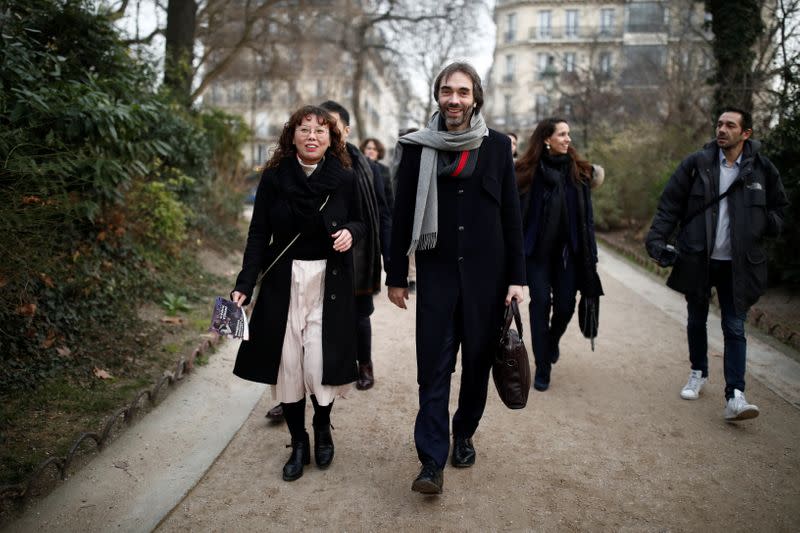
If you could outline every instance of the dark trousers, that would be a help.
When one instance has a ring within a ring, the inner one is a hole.
[[[357,358],[358,364],[366,364],[371,362],[371,345],[372,333],[370,316],[374,311],[373,295],[356,295],[355,299],[357,318]]]
[[[449,450],[449,403],[451,376],[455,369],[458,350],[462,350],[462,371],[457,410],[452,420],[453,437],[472,437],[477,428],[485,407],[487,396],[491,359],[484,354],[473,353],[465,346],[462,309],[459,301],[441,334],[440,350],[419,354],[419,358],[431,358],[426,363],[427,375],[425,380],[420,380],[419,393],[419,411],[416,419],[414,435],[418,456],[421,462],[434,461],[439,469],[446,465]]]
[[[577,285],[577,272],[572,254],[554,253],[542,260],[529,255],[526,266],[530,297],[529,309],[530,313],[532,345],[537,372],[544,380],[549,381],[552,357],[574,313],[576,303]]]
[[[745,328],[746,312],[737,313],[734,306],[731,261],[721,261],[711,259],[709,267],[709,287],[716,287],[721,313],[721,324],[724,340],[724,355],[725,395],[727,399],[733,397],[733,389],[745,390],[746,348]],[[710,293],[705,297],[687,297],[687,309],[688,313],[687,332],[689,355],[692,370],[701,370],[704,377],[708,375],[707,336],[707,322]]]

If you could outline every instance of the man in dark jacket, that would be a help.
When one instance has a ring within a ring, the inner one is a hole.
[[[371,357],[371,346],[372,334],[370,317],[374,310],[373,296],[380,292],[381,278],[381,236],[390,231],[390,213],[384,194],[384,187],[380,173],[373,172],[370,162],[356,146],[347,141],[347,150],[353,162],[353,168],[357,177],[367,235],[354,248],[356,308],[358,318],[357,337],[357,354],[359,377],[355,386],[360,390],[370,389],[374,384],[373,363]],[[334,101],[329,100],[319,105],[336,117],[342,137],[346,142],[350,133],[350,115],[346,108]]]
[[[716,140],[684,160],[670,179],[663,192],[646,241],[648,253],[663,266],[674,266],[667,282],[668,286],[686,295],[688,316],[687,331],[691,369],[689,379],[680,396],[688,401],[697,399],[708,378],[707,337],[706,327],[711,287],[716,287],[721,311],[724,342],[725,406],[724,417],[729,421],[758,417],[759,409],[745,400],[746,341],[744,327],[747,311],[763,293],[767,284],[767,265],[763,239],[780,234],[783,222],[783,211],[788,202],[777,168],[759,151],[760,144],[752,138],[752,116],[744,110],[730,107],[723,110],[716,124]],[[678,230],[676,249],[666,243],[677,226]]]
[[[434,93],[440,107],[427,127],[401,138],[397,148],[403,151],[396,174],[397,185],[387,286],[390,300],[404,310],[408,296],[408,256],[415,252],[417,269],[416,346],[420,405],[415,426],[415,442],[422,469],[412,485],[414,491],[432,494],[442,493],[443,471],[449,452],[449,402],[451,375],[455,369],[457,353],[461,349],[461,381],[457,409],[452,421],[453,447],[451,462],[456,468],[473,466],[476,456],[472,440],[485,407],[491,364],[499,339],[504,307],[513,297],[522,303],[525,278],[520,212],[509,139],[505,135],[488,129],[479,111],[484,101],[479,75],[466,62],[448,65],[435,80]]]

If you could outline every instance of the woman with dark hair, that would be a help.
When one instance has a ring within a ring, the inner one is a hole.
[[[380,162],[384,159],[386,153],[384,145],[377,138],[368,137],[360,144],[359,148],[363,154],[379,168],[384,185],[384,193],[389,209],[393,209],[394,203],[394,196],[391,181],[390,170],[388,166]]]
[[[249,303],[259,276],[263,274],[260,290],[250,321],[250,339],[241,343],[234,369],[236,375],[248,380],[271,384],[273,399],[280,401],[291,436],[291,456],[283,468],[283,480],[292,481],[302,476],[303,466],[310,463],[310,439],[305,427],[306,393],[310,394],[314,409],[314,453],[316,464],[321,468],[329,467],[335,451],[330,430],[330,415],[335,397],[356,380],[356,321],[354,293],[352,246],[365,232],[351,161],[333,117],[321,107],[306,106],[293,113],[282,132],[276,150],[267,164],[258,187],[241,270],[231,297],[241,306]]]
[[[541,392],[549,388],[551,367],[559,358],[559,342],[575,310],[576,294],[579,289],[584,296],[597,296],[603,292],[596,274],[597,253],[590,188],[601,180],[602,170],[580,157],[572,145],[566,120],[558,118],[548,118],[540,121],[529,140],[527,150],[516,162],[515,167],[521,204],[527,276],[531,299],[529,304],[532,340],[536,368],[533,387]]]

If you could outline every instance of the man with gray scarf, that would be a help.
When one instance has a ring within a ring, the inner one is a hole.
[[[514,297],[521,304],[525,279],[520,210],[508,136],[487,128],[480,111],[484,101],[480,78],[471,64],[453,63],[444,68],[434,83],[433,91],[439,107],[427,127],[400,138],[397,149],[402,151],[396,177],[397,185],[387,285],[389,299],[400,308],[406,309],[408,256],[415,252],[417,271],[416,350],[420,405],[415,425],[415,444],[422,467],[411,488],[415,491],[428,494],[442,493],[443,471],[449,452],[449,402],[451,378],[460,347],[462,371],[457,410],[452,421],[453,446],[451,464],[461,469],[475,464],[476,454],[472,439],[485,408],[492,359],[498,343],[504,308]]]

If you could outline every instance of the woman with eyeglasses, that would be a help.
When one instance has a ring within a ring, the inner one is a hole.
[[[365,232],[351,160],[333,117],[321,107],[305,106],[293,113],[284,127],[276,148],[263,173],[258,187],[241,269],[230,297],[240,305],[247,305],[252,297],[259,275],[264,274],[250,321],[250,339],[241,343],[234,369],[236,375],[248,380],[271,384],[273,398],[281,403],[291,437],[291,455],[283,468],[282,479],[292,481],[302,477],[304,465],[310,464],[310,442],[305,423],[306,394],[310,395],[313,406],[314,456],[318,468],[328,468],[334,456],[330,417],[334,399],[357,379],[356,338],[352,246]]]
[[[569,123],[562,118],[547,118],[540,121],[529,139],[526,151],[516,162],[515,167],[521,205],[527,280],[531,297],[529,304],[533,353],[536,365],[533,387],[540,392],[549,389],[552,365],[558,361],[560,354],[559,343],[575,311],[577,290],[585,296],[599,296],[603,292],[596,274],[597,254],[590,189],[602,183],[603,169],[581,158],[571,143]]]

